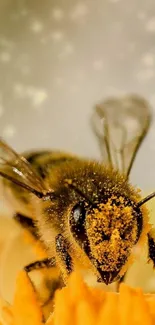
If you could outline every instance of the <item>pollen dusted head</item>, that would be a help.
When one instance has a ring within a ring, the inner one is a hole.
[[[97,270],[99,275],[98,277],[99,281],[103,281],[108,284],[116,280],[118,277],[122,268],[127,261],[131,253],[133,247],[138,240],[141,232],[142,222],[142,216],[140,211],[136,211],[135,207],[124,198],[122,197],[116,198],[118,197],[113,196],[104,204],[99,204],[96,208],[92,208],[89,212],[86,217],[86,231],[89,242],[90,253],[91,257],[90,258]]]

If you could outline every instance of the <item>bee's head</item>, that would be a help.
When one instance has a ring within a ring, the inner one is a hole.
[[[70,216],[70,223],[71,231],[73,235],[87,255],[97,271],[98,277],[98,281],[102,281],[109,284],[119,279],[121,271],[131,254],[133,246],[136,244],[140,236],[142,229],[142,214],[139,208],[131,201],[122,197],[115,197],[114,195],[104,203],[96,204],[93,208],[83,202],[76,204],[73,209]]]

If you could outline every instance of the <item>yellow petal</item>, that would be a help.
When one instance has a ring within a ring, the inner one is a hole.
[[[43,317],[42,312],[37,299],[37,296],[29,278],[25,271],[21,271],[18,276],[17,281],[16,290],[14,298],[13,307],[14,325],[41,325]]]

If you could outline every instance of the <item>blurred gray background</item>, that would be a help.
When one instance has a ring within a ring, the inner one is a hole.
[[[130,93],[136,93],[143,96],[150,102],[154,113],[155,110],[155,0],[85,0],[81,1],[71,0],[0,0],[0,135],[19,152],[27,149],[44,147],[61,149],[73,152],[85,156],[99,158],[100,154],[96,140],[90,128],[89,122],[93,106],[99,101],[104,99],[108,96]],[[155,123],[153,123],[147,138],[136,160],[131,176],[131,181],[146,190],[151,190],[155,188]]]

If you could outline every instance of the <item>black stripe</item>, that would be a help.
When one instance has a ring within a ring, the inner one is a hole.
[[[34,152],[28,155],[28,157],[26,158],[29,163],[32,164],[34,163],[37,158],[42,157],[45,155],[49,154],[50,153],[52,152],[48,151],[41,151],[39,152]]]
[[[29,156],[28,154],[27,161],[31,164],[32,164],[35,169],[42,178],[45,179],[48,174],[49,169],[57,165],[71,160],[74,159],[74,158],[66,156],[64,157],[65,156],[52,157],[52,152],[48,151],[41,151],[39,152],[30,154]],[[47,156],[47,158],[45,161],[45,163],[37,161],[38,158],[44,158],[42,157]]]
[[[39,163],[37,167],[37,164],[35,167],[40,176],[44,179],[45,179],[48,174],[50,168],[51,168],[61,163],[71,160],[71,159],[67,157],[63,157],[61,158],[49,159],[49,161],[43,165],[39,165]]]

